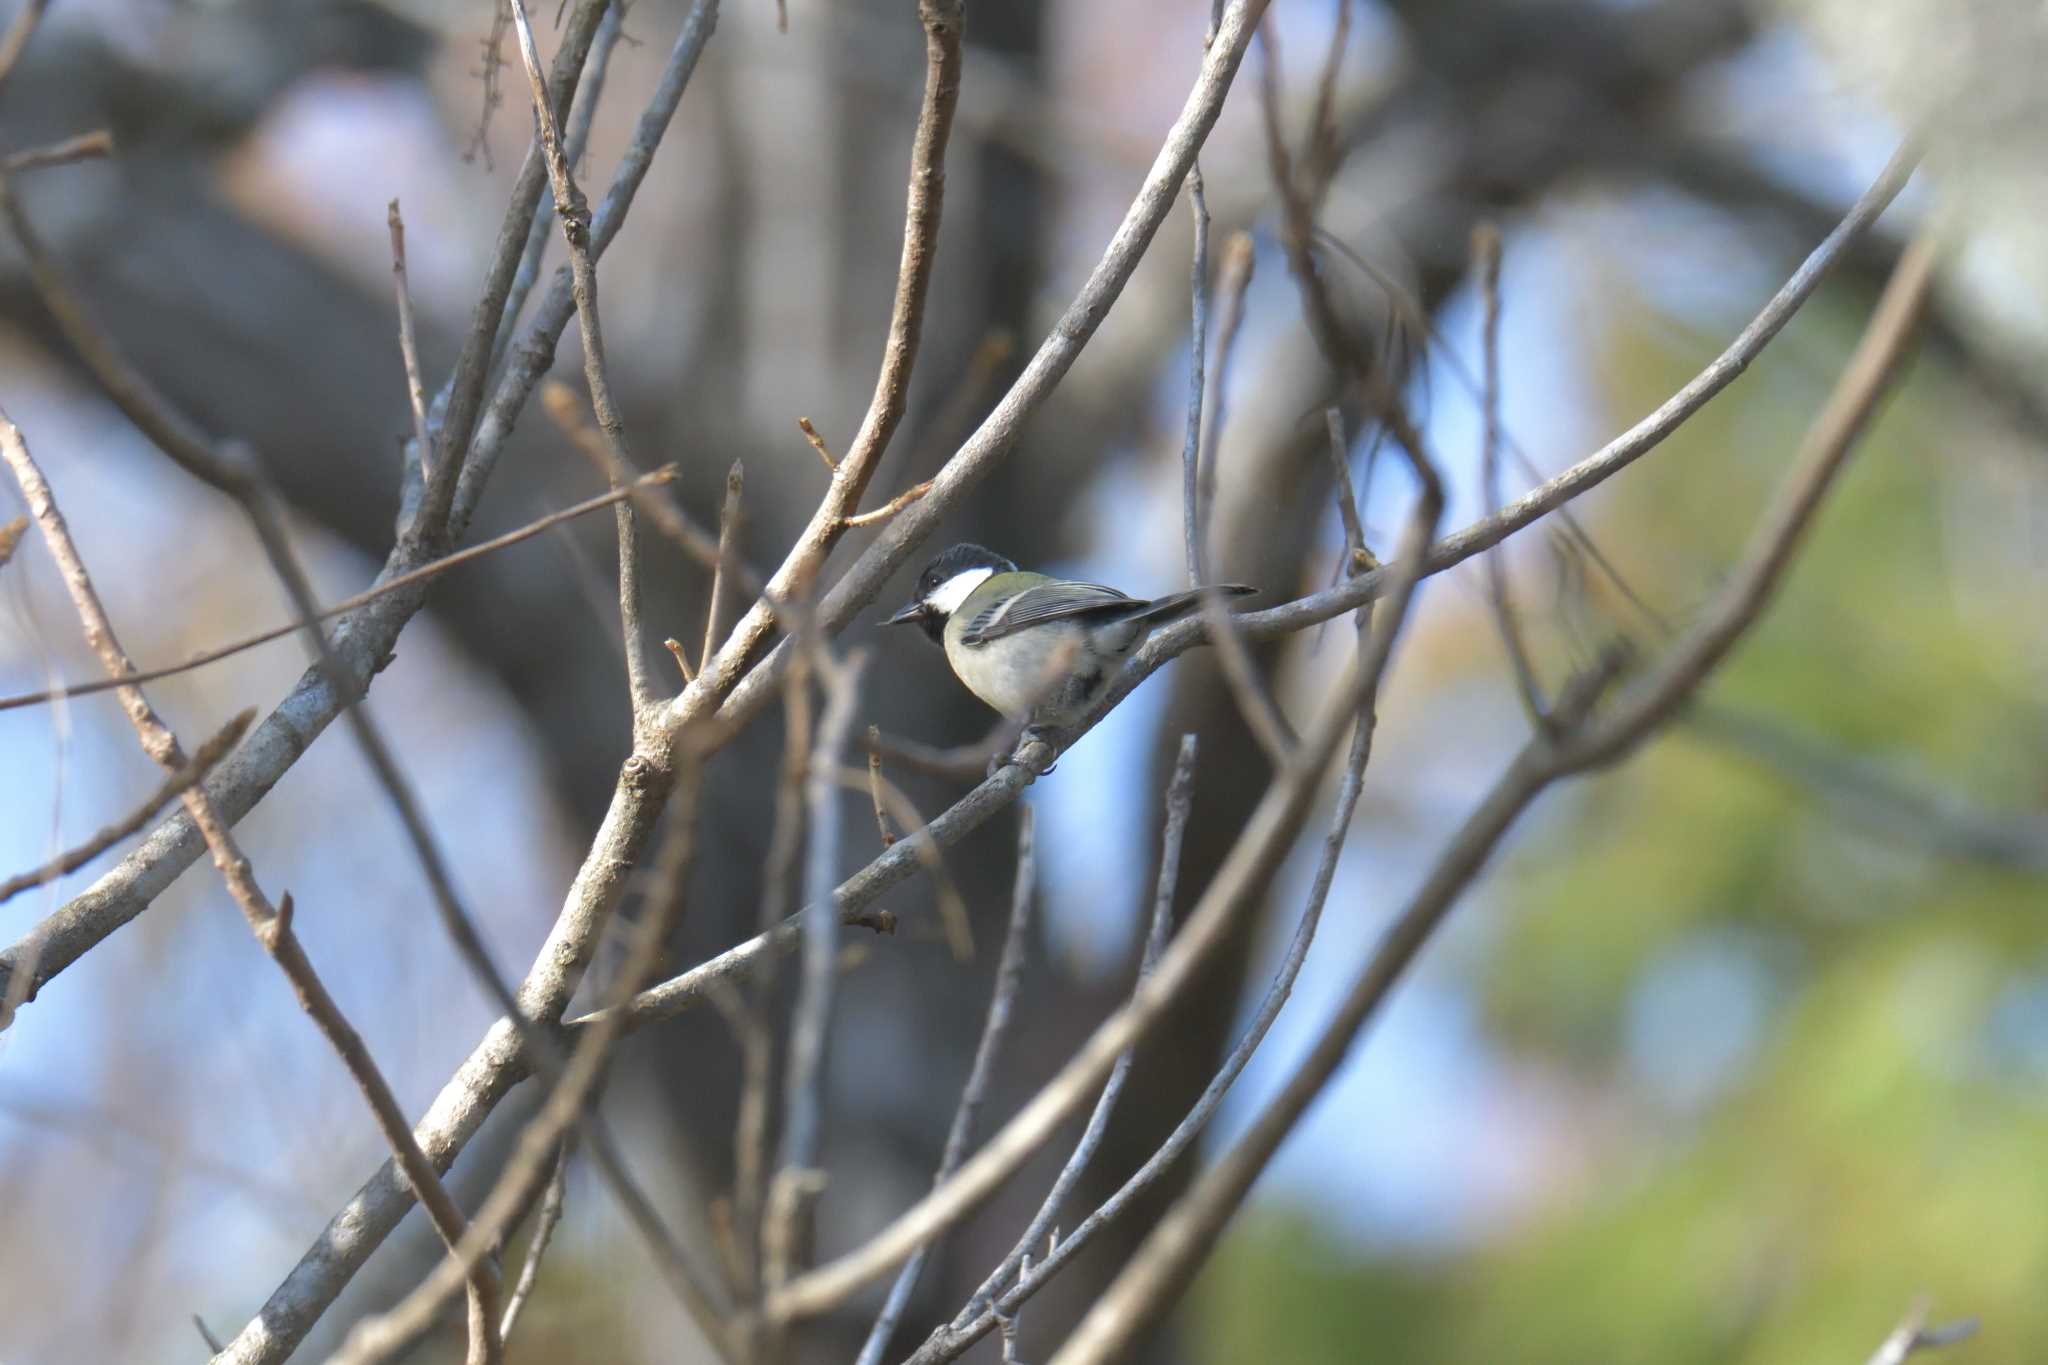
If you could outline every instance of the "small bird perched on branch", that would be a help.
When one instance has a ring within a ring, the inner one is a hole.
[[[1223,584],[1147,600],[1134,598],[1114,588],[1019,570],[1012,561],[979,545],[959,544],[934,557],[919,576],[915,600],[887,620],[887,625],[919,624],[932,641],[942,645],[956,677],[982,701],[1029,731],[1062,729],[1081,719],[1123,662],[1154,627],[1199,609],[1205,591],[1235,597],[1257,591],[1244,585]]]

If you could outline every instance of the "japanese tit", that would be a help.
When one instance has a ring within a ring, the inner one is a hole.
[[[959,544],[934,557],[919,576],[915,600],[887,619],[886,625],[918,624],[932,641],[942,645],[955,676],[980,699],[1008,718],[1036,729],[1061,729],[1079,720],[1152,627],[1199,610],[1203,590],[1184,591],[1152,600],[1137,599],[1109,587],[1019,570],[1012,561],[976,544]],[[1256,591],[1241,584],[1215,585],[1224,596],[1242,596]]]

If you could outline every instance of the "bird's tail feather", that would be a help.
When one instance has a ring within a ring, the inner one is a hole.
[[[1258,590],[1242,584],[1215,584],[1208,587],[1180,592],[1153,600],[1143,610],[1133,614],[1130,620],[1160,623],[1177,618],[1199,608],[1204,594],[1212,589],[1224,597],[1237,597],[1253,594]]]

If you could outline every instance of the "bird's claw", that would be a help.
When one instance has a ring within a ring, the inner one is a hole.
[[[1055,771],[1058,752],[1055,732],[1047,727],[1027,726],[1013,745],[998,749],[989,758],[986,771],[988,777],[993,778],[1004,766],[1014,764],[1025,767],[1037,776],[1049,775]],[[1043,748],[1047,760],[1041,768],[1036,760],[1037,756],[1030,753],[1034,746]]]

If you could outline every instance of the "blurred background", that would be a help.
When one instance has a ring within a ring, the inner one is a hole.
[[[1659,403],[1727,343],[1915,128],[1930,157],[1909,191],[1750,372],[1661,448],[1574,508],[1627,591],[1540,530],[1506,550],[1539,668],[1552,684],[1615,634],[1654,650],[1714,590],[1825,393],[1911,226],[1940,206],[1955,229],[1928,337],[1769,615],[1688,717],[1619,770],[1551,792],[1524,823],[1271,1170],[1150,1359],[1809,1362],[1865,1359],[1918,1293],[1985,1326],[1955,1361],[2034,1361],[2048,1351],[2048,523],[2046,17],[2028,0],[1374,0],[1353,4],[1336,86],[1340,158],[1321,223],[1422,307],[1435,336],[1404,326],[1411,401],[1454,488],[1446,529],[1482,513],[1470,229],[1490,218],[1505,232],[1502,359],[1511,492],[1578,459]],[[119,156],[23,178],[16,190],[112,335],[209,429],[252,441],[284,487],[323,598],[362,588],[392,540],[405,407],[384,205],[402,201],[430,392],[451,364],[531,124],[509,39],[501,108],[486,93],[492,2],[60,0],[0,100],[0,153],[110,126]],[[231,1335],[384,1152],[347,1078],[204,864],[25,1007],[0,1044],[0,1359],[28,1362],[199,1359],[192,1315]],[[851,0],[732,0],[601,278],[613,375],[640,458],[680,463],[682,501],[709,522],[730,463],[745,461],[751,562],[772,565],[824,486],[798,416],[843,450],[868,401],[889,310],[924,51],[912,4]],[[930,475],[1003,390],[1101,252],[1195,76],[1209,6],[1194,0],[974,3],[937,271],[912,405],[868,502]],[[445,578],[372,692],[504,971],[523,971],[551,920],[629,742],[608,517],[595,517]],[[1129,987],[1175,736],[1202,737],[1182,902],[1202,887],[1264,785],[1265,761],[1199,653],[1155,677],[1035,787],[1043,915],[994,1113],[1030,1094]],[[1190,231],[1183,207],[1023,444],[939,535],[1151,595],[1178,586]],[[1280,254],[1256,85],[1273,62],[1290,140],[1301,140],[1338,3],[1278,0],[1202,159],[1218,235],[1250,231],[1257,264],[1227,395],[1214,571],[1280,599],[1330,582],[1341,546],[1320,416],[1333,391]],[[9,244],[0,245],[0,399],[42,460],[133,655],[161,663],[287,617],[242,517],[129,429],[64,349]],[[1473,564],[1427,583],[1388,689],[1364,802],[1302,984],[1208,1140],[1228,1139],[1287,1075],[1375,935],[1526,730]],[[328,734],[242,826],[248,853],[412,1112],[423,1107],[493,1016],[448,947],[400,833],[346,735]],[[956,961],[922,879],[888,898],[902,931],[862,945],[833,1028],[820,1255],[847,1248],[927,1188],[984,1009],[1014,861],[1008,815],[950,852],[982,947]],[[691,1235],[730,1182],[737,1051],[709,1009],[630,1039],[605,1104],[660,1207]],[[601,1185],[577,1176],[514,1361],[695,1359],[689,1329]],[[79,842],[156,781],[110,697],[0,714],[0,874]],[[1292,927],[1311,868],[1306,851],[1277,878],[1263,922],[1140,1063],[1083,1197],[1098,1202],[1156,1146],[1208,1079]],[[719,757],[678,969],[752,933],[781,737],[770,715]],[[913,740],[965,744],[991,723],[920,639],[875,632],[870,611],[846,635],[874,649],[861,719]],[[96,672],[39,542],[0,574],[0,692]],[[1032,1166],[947,1244],[896,1341],[903,1355],[979,1281],[1034,1209],[1064,1147]],[[150,689],[189,741],[285,693],[305,659],[290,639]],[[674,0],[629,9],[583,172],[605,182],[683,16]],[[594,472],[534,416],[492,481],[478,537],[596,492]],[[1043,1358],[1141,1235],[1153,1208],[1109,1234],[1025,1311],[1021,1356]],[[417,1215],[375,1257],[301,1355],[414,1282],[438,1249]],[[1342,626],[1261,653],[1284,706],[1303,718],[1349,645]],[[696,640],[704,575],[651,546],[649,629]],[[1352,453],[1373,547],[1389,550],[1412,487],[1367,435]],[[7,942],[91,881],[107,860],[0,907]],[[533,1099],[518,1095],[455,1168],[474,1195]],[[878,1294],[812,1332],[809,1359],[850,1360]],[[1362,318],[1384,319],[1387,295],[1341,262],[1335,276]],[[848,796],[848,870],[879,850],[860,797]],[[893,772],[929,815],[964,784]],[[454,1330],[414,1358],[460,1359]]]

